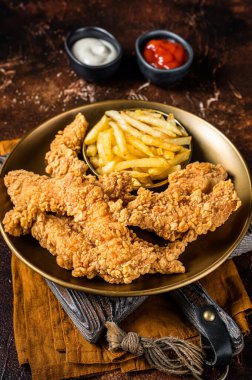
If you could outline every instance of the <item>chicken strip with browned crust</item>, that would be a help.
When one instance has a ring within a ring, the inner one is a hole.
[[[113,173],[105,174],[99,176],[99,184],[102,188],[104,192],[110,200],[114,200],[121,199],[124,204],[135,198],[136,197],[130,193],[134,190],[133,184],[132,177],[130,173],[122,172],[123,173],[117,172],[111,172]]]
[[[46,172],[52,176],[62,176],[68,173],[71,173],[76,176],[81,176],[85,174],[87,169],[87,166],[84,161],[83,161],[78,158],[78,154],[87,129],[88,124],[84,116],[80,113],[78,113],[73,121],[68,125],[67,125],[63,131],[59,131],[52,142],[50,146],[50,151],[46,155],[46,159],[47,163]]]
[[[218,182],[226,180],[228,176],[227,172],[223,166],[219,164],[214,164],[207,162],[194,162],[187,165],[186,168],[174,172],[169,175],[169,184],[168,191],[173,192],[175,191],[181,194],[189,194],[196,190],[200,190],[204,193],[209,193]]]
[[[83,268],[83,275],[89,278],[93,278],[96,274],[94,258],[95,257],[94,246],[89,243],[84,237],[84,235],[73,230],[71,218],[65,217],[60,217],[40,212],[39,212],[31,228],[31,233],[34,238],[38,240],[40,245],[48,250],[52,255],[56,256],[56,261],[59,266],[68,269],[73,270],[77,262],[77,268],[79,265],[79,258],[83,252],[84,259],[85,268]]]
[[[209,231],[213,231],[224,223],[229,217],[241,204],[231,180],[225,180],[228,175],[221,165],[216,165],[208,163],[200,163],[196,162],[189,165],[183,170],[172,173],[169,177],[169,185],[167,190],[163,192],[157,193],[146,189],[140,188],[136,198],[124,207],[120,201],[114,203],[110,203],[110,208],[117,219],[127,225],[135,226],[152,231],[167,240],[172,241],[183,238],[184,233],[192,231],[197,235],[205,234]]]
[[[52,254],[56,256],[58,265],[67,269],[73,269],[72,273],[74,277],[84,276],[92,279],[96,275],[100,276],[100,269],[103,265],[104,257],[100,255],[99,249],[87,242],[83,234],[76,231],[73,227],[71,220],[67,217],[59,217],[43,213],[39,213],[31,229],[32,236],[38,240],[41,246],[45,248]],[[176,260],[180,253],[179,245],[177,243],[177,249],[175,244],[171,243],[169,248],[156,246],[143,241],[132,235],[134,239],[138,244],[140,250],[138,256],[131,259],[136,265],[145,266],[149,268],[148,272],[160,272],[169,273],[169,269],[173,274],[176,269],[181,271],[182,267],[180,262]],[[143,242],[145,249],[153,258],[152,264],[148,258],[143,258],[141,250]]]
[[[107,203],[104,199],[104,194],[101,188],[78,177],[74,179],[71,175],[58,178],[50,178],[21,170],[11,172],[4,178],[10,196],[14,204],[27,210],[26,217],[36,220],[37,215],[41,212],[55,212],[61,215],[65,214],[74,218],[74,222],[81,228],[81,232],[88,243],[95,246],[95,254],[92,258],[96,264],[96,273],[107,281],[113,283],[129,283],[143,274],[155,271],[155,262],[161,258],[156,255],[162,255],[164,259],[162,266],[162,273],[175,273],[184,272],[183,264],[174,259],[185,249],[186,244],[181,242],[167,247],[162,248],[139,239],[131,232],[114,218],[110,211]],[[79,269],[75,268],[75,275],[85,275],[86,268],[82,264]],[[7,215],[3,223],[8,231]],[[85,253],[82,253],[81,263],[85,261]],[[11,211],[7,214],[10,220]]]
[[[80,113],[78,113],[73,121],[65,127],[63,131],[59,131],[56,135],[50,146],[50,151],[46,153],[45,159],[47,160],[46,173],[53,177],[60,177],[70,173],[75,177],[79,176],[83,178],[85,175],[88,168],[84,161],[78,158],[88,125],[88,124],[84,116]],[[130,193],[133,189],[132,177],[127,173],[111,173],[101,177],[97,185],[101,186],[107,196],[112,200],[122,198],[124,202],[134,199]],[[95,176],[85,176],[90,182],[94,183],[96,179]]]
[[[31,225],[30,231],[33,237],[37,239],[40,245],[48,250],[52,255],[56,256],[56,261],[59,266],[72,271],[72,275],[76,277],[83,277],[92,278],[96,276],[104,277],[108,281],[114,282],[112,277],[105,274],[105,276],[100,274],[100,267],[102,267],[104,262],[104,257],[100,254],[100,250],[88,242],[84,234],[80,231],[80,227],[68,217],[59,217],[38,211]],[[166,247],[161,247],[151,244],[140,239],[131,232],[132,238],[139,246],[139,252],[131,260],[142,272],[151,273],[169,273],[184,272],[183,264],[177,259],[184,250],[186,245],[182,242],[171,243]],[[13,210],[7,213],[8,218],[4,221],[6,232],[13,234],[13,230],[11,228],[10,219],[14,217]],[[143,247],[147,256],[144,261],[142,249]],[[24,233],[25,229],[18,232]],[[29,216],[24,212],[23,217],[24,220],[24,215]],[[140,268],[141,265],[144,269]]]

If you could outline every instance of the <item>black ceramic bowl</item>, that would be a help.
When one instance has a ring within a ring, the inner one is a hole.
[[[108,79],[112,77],[118,69],[120,65],[122,57],[122,48],[120,44],[113,35],[108,32],[102,28],[89,26],[90,27],[83,27],[75,30],[69,33],[65,40],[65,48],[70,61],[71,66],[78,76],[85,79],[89,81],[100,81]],[[115,48],[117,53],[117,57],[112,61],[108,63],[102,65],[94,66],[88,65],[81,62],[76,58],[72,52],[72,47],[75,42],[80,39],[87,38],[96,38],[104,40],[110,42]]]
[[[135,47],[137,60],[140,70],[146,79],[158,85],[162,86],[166,86],[173,85],[181,80],[188,72],[193,60],[193,52],[192,48],[189,43],[182,38],[178,35],[169,31],[163,30],[154,30],[146,33],[140,36],[136,41]],[[187,60],[183,65],[173,69],[159,69],[154,67],[145,60],[142,52],[144,47],[148,41],[153,39],[168,39],[177,42],[183,46],[186,52],[187,56]]]

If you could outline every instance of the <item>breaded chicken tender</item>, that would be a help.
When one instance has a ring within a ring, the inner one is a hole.
[[[228,175],[226,171],[222,165],[218,164],[217,165],[207,162],[193,162],[195,163],[188,164],[185,169],[179,170],[174,172],[169,175],[169,187],[166,191],[173,192],[178,192],[182,195],[183,194],[189,194],[196,190],[200,190],[204,193],[208,193],[212,191],[214,185],[221,181],[227,180]]]
[[[46,172],[52,176],[62,176],[68,173],[72,173],[75,176],[81,176],[85,174],[87,169],[87,165],[83,161],[78,159],[78,154],[81,148],[81,144],[84,138],[88,125],[88,124],[84,116],[79,112],[72,123],[65,127],[64,131],[59,131],[55,138],[50,146],[50,151],[46,155],[46,159],[47,163]]]
[[[84,116],[80,112],[71,123],[65,127],[64,131],[59,131],[50,145],[50,151],[46,153],[45,157],[47,164],[45,171],[52,177],[60,177],[70,173],[75,177],[79,176],[84,177],[88,168],[84,161],[78,158],[84,138],[87,130],[88,124]],[[107,175],[102,176],[97,184],[101,186],[107,195],[112,200],[117,199],[132,200],[130,193],[133,189],[132,177],[126,173],[112,173]],[[91,182],[95,182],[95,176],[87,176]]]
[[[100,253],[100,250],[86,240],[84,234],[76,231],[74,224],[70,218],[66,217],[59,217],[52,215],[47,215],[44,213],[39,213],[31,229],[32,236],[38,240],[41,246],[45,248],[52,254],[56,256],[57,264],[62,267],[68,269],[72,269],[72,275],[76,277],[83,276],[90,278],[97,276],[105,276],[100,273],[105,261],[108,266],[113,266],[113,261],[112,263],[108,254],[106,257]],[[161,247],[145,242],[137,238],[132,232],[132,237],[139,246],[140,251],[143,246],[150,257],[147,256],[144,262],[142,252],[131,258],[132,263],[138,266],[138,270],[152,272],[171,273],[183,271],[183,265],[175,259],[181,254],[181,245],[171,243],[169,247]],[[160,260],[162,256],[162,265],[160,265]],[[108,278],[106,272],[105,277]]]
[[[127,225],[135,226],[152,231],[167,240],[172,241],[182,238],[185,233],[192,230],[197,235],[205,234],[209,231],[213,231],[224,223],[234,211],[240,207],[241,203],[231,180],[226,180],[227,174],[224,168],[220,165],[215,165],[208,163],[203,163],[195,162],[187,166],[186,169],[172,173],[169,177],[169,186],[164,192],[158,193],[142,188],[139,189],[137,197],[124,208],[120,202],[116,204],[110,204],[110,207],[117,219]]]
[[[93,270],[93,275],[98,275],[111,283],[129,283],[143,274],[156,272],[167,273],[180,273],[185,271],[183,264],[176,259],[185,249],[187,242],[177,242],[166,247],[160,247],[147,242],[139,238],[114,218],[110,211],[102,188],[78,177],[74,180],[70,174],[59,178],[50,178],[22,170],[10,172],[4,179],[10,196],[17,208],[26,210],[19,221],[19,226],[22,230],[22,223],[25,219],[25,225],[36,221],[41,212],[54,212],[58,214],[73,217],[76,233],[89,244],[96,248],[92,250]],[[40,235],[35,236],[50,250],[55,245],[58,239],[57,233],[49,234],[49,230],[43,231],[40,223]],[[86,260],[87,250],[81,251],[79,258],[80,265],[74,269],[74,276],[86,276]],[[62,221],[59,225],[60,231],[58,244],[61,248],[63,236],[71,245],[72,239],[67,232],[62,234],[62,229],[67,226]],[[9,224],[15,209],[6,214],[4,224],[7,231],[11,232]],[[49,229],[56,232],[57,227]],[[52,245],[52,239],[54,239],[54,245]]]
[[[102,188],[103,190],[110,200],[114,200],[121,199],[124,203],[134,199],[136,197],[131,194],[131,191],[132,193],[134,187],[133,186],[132,176],[128,173],[124,172],[120,173],[121,172],[113,172],[108,174],[104,174],[99,177],[99,184]]]
[[[78,157],[88,124],[83,114],[78,114],[72,123],[57,134],[50,147],[50,151],[46,155],[47,166],[46,171],[52,178],[23,170],[10,171],[4,178],[8,193],[15,207],[6,213],[3,222],[5,231],[14,236],[31,233],[41,245],[54,255],[59,266],[72,271],[74,277],[84,276],[90,279],[98,275],[108,282],[117,284],[128,283],[147,273],[160,273],[164,274],[185,272],[184,266],[178,259],[188,244],[209,231],[213,231],[224,223],[241,204],[231,181],[227,179],[227,171],[220,165],[195,162],[189,165],[184,169],[170,174],[168,187],[165,191],[158,193],[143,188],[139,188],[137,195],[132,195],[133,185],[131,176],[127,173],[111,173],[97,178],[91,175],[86,175],[87,165]],[[145,230],[150,230],[167,240],[165,247],[153,244],[141,239],[126,226],[137,226]]]

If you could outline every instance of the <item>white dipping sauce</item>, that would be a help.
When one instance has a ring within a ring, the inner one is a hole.
[[[72,47],[72,52],[77,59],[81,62],[87,65],[92,66],[97,66],[106,64],[112,62],[116,58],[118,54],[114,46],[109,42],[101,39],[93,38],[82,38],[74,43]]]

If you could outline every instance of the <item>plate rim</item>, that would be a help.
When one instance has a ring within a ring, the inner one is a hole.
[[[166,104],[158,102],[140,100],[119,99],[115,100],[109,100],[91,103],[68,110],[53,117],[40,124],[24,135],[13,149],[5,160],[0,171],[0,179],[3,179],[2,174],[3,170],[24,140],[26,139],[36,130],[45,128],[46,124],[57,123],[57,119],[61,119],[73,113],[84,112],[84,107],[106,106],[106,104],[117,104],[119,102],[125,105],[136,102],[145,105],[162,106],[166,106],[176,111],[180,111],[202,121],[208,125],[208,127],[218,133],[234,150],[245,168],[250,185],[250,201],[248,214],[244,223],[243,227],[235,241],[233,243],[225,252],[221,257],[208,267],[193,275],[188,279],[181,280],[180,282],[173,285],[166,285],[155,288],[143,290],[137,290],[125,291],[116,289],[114,290],[105,290],[88,288],[84,286],[76,284],[71,284],[63,280],[55,278],[31,263],[18,251],[9,239],[7,234],[4,230],[2,222],[0,219],[0,230],[5,242],[13,253],[30,268],[45,278],[62,286],[72,289],[98,295],[117,296],[144,296],[163,293],[177,289],[190,284],[204,277],[212,272],[225,262],[244,237],[248,229],[252,219],[252,178],[250,170],[246,161],[238,149],[227,137],[227,136],[207,121],[192,113],[186,110]],[[116,287],[121,286],[115,284]]]

